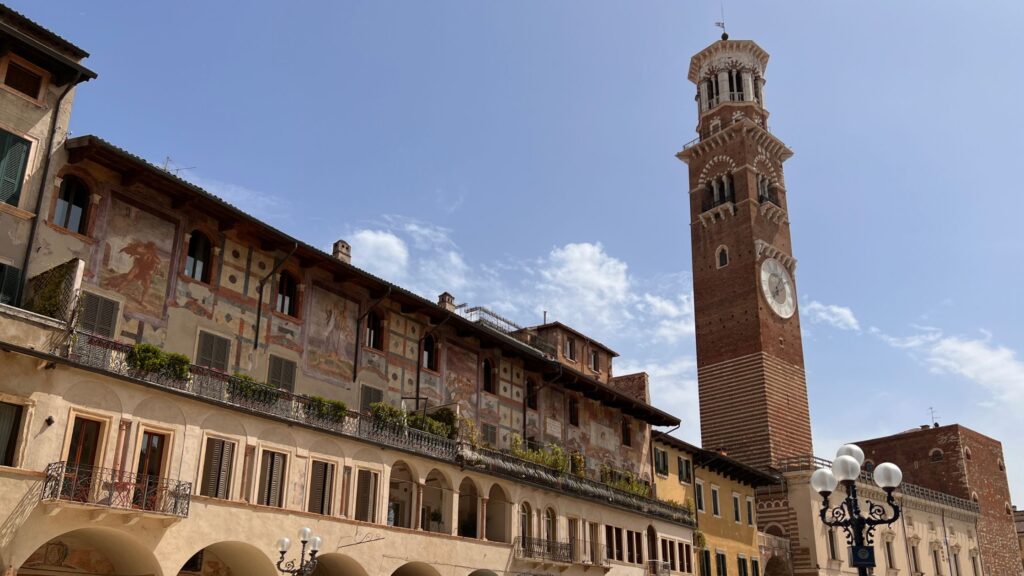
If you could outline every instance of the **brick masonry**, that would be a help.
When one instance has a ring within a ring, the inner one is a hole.
[[[980,553],[985,573],[994,576],[1018,575],[1023,574],[1020,549],[1015,528],[1002,448],[1000,442],[957,424],[933,427],[925,426],[895,435],[857,442],[865,452],[866,461],[876,464],[889,460],[904,470],[904,481],[978,502],[981,512],[977,527]]]

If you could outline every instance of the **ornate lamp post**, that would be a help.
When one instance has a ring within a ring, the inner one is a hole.
[[[316,557],[319,551],[322,540],[319,536],[312,538],[312,530],[305,527],[299,530],[299,537],[302,547],[298,561],[298,567],[295,560],[285,561],[285,555],[291,546],[291,539],[284,537],[279,539],[277,545],[280,557],[277,563],[278,570],[283,574],[294,576],[307,576],[313,572],[316,567],[318,561]],[[306,556],[307,545],[310,550],[308,560]]]
[[[879,464],[873,471],[874,482],[886,493],[886,502],[893,511],[887,518],[885,508],[880,504],[867,500],[867,516],[862,515],[857,495],[856,484],[864,459],[864,452],[855,444],[846,444],[839,449],[831,469],[818,469],[812,475],[810,481],[812,488],[822,496],[823,500],[820,516],[826,526],[843,528],[846,533],[850,554],[850,565],[857,568],[859,576],[869,576],[868,568],[875,568],[873,533],[876,526],[893,523],[900,518],[900,508],[893,496],[893,492],[902,480],[902,472],[894,463]],[[846,488],[846,497],[840,504],[830,510],[829,497],[841,482]]]

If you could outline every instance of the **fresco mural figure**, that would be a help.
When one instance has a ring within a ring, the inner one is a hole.
[[[107,281],[107,286],[112,289],[123,292],[126,286],[137,283],[141,289],[137,296],[131,297],[142,305],[151,287],[153,275],[161,263],[155,243],[151,241],[134,241],[119,250],[133,259],[131,267],[127,272],[110,277]]]

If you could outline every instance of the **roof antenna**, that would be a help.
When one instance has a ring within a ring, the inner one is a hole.
[[[931,423],[933,428],[937,428],[938,426],[937,418],[938,414],[937,413],[933,407],[929,407],[930,419],[931,417]]]
[[[162,166],[163,171],[171,173],[175,176],[179,176],[182,171],[190,170],[195,168],[195,166],[191,167],[170,167],[174,165],[173,159],[169,156],[166,156],[164,162]]]
[[[726,23],[724,7],[724,0],[720,0],[721,20],[715,22],[715,26],[721,28],[722,32],[721,39],[724,40],[728,40],[729,37],[726,31]]]

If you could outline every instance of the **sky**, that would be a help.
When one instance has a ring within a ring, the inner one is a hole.
[[[614,372],[648,371],[653,403],[684,419],[677,436],[699,443],[686,167],[673,156],[696,132],[695,88],[685,79],[690,57],[719,37],[720,2],[701,0],[450,1],[146,2],[7,0],[11,6],[91,52],[87,63],[100,77],[78,88],[71,128],[73,135],[95,134],[172,171],[325,251],[340,237],[353,244],[353,263],[432,299],[447,289],[461,303],[487,306],[522,325],[539,324],[544,312],[593,336],[620,353]],[[1024,26],[1024,4],[1018,0],[971,2],[905,0],[767,2],[728,0],[725,16],[731,38],[756,40],[770,55],[765,96],[772,131],[796,153],[785,166],[816,454],[829,458],[841,443],[903,431],[933,421],[962,424],[1003,441],[1012,493],[1024,499],[1024,300],[1021,296],[1024,198],[1017,175],[1024,150],[1024,118],[1013,103],[1024,91],[1018,37]]]

